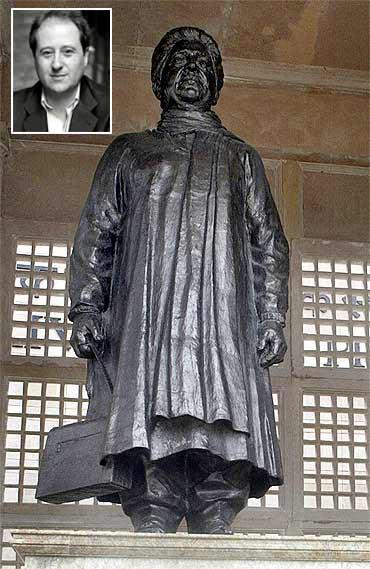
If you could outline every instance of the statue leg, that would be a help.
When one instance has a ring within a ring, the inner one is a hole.
[[[121,502],[123,510],[131,519],[135,532],[164,533],[175,533],[185,513],[185,492],[181,485],[183,479],[183,462],[182,457],[170,457],[156,462],[152,462],[144,456],[139,456],[134,469],[133,484],[132,489],[120,495]]]
[[[188,497],[188,508],[186,519],[189,533],[226,534],[233,534],[231,526],[237,514],[246,506],[250,490],[249,476],[251,468],[249,464],[244,461],[237,461],[232,463],[215,458],[216,470],[212,469],[208,476],[202,481],[192,487]]]

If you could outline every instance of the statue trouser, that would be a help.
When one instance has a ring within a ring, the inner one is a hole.
[[[130,491],[120,494],[123,511],[131,518],[135,531],[142,532],[176,532],[181,521],[185,516],[189,533],[232,533],[231,525],[238,512],[246,506],[250,489],[249,475],[250,471],[249,464],[243,461],[228,462],[205,451],[185,451],[154,462],[142,455],[137,458],[133,474],[133,485]]]

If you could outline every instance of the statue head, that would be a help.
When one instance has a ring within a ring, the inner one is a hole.
[[[209,110],[211,106],[216,104],[223,84],[224,76],[220,51],[214,39],[203,30],[193,27],[182,27],[173,29],[166,33],[155,49],[152,58],[152,69],[151,74],[153,91],[156,97],[161,101],[161,105],[164,109],[173,107],[186,109]]]

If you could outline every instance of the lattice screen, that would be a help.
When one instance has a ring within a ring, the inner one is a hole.
[[[46,442],[46,436],[51,428],[82,420],[86,413],[88,400],[84,384],[59,381],[48,381],[42,382],[32,379],[9,380],[8,391],[5,451],[4,498],[4,503],[36,503],[35,497],[40,459],[41,454]],[[261,499],[250,499],[248,506],[253,507],[260,507],[279,508],[279,487],[274,487]],[[279,415],[280,393],[273,393],[277,429],[279,424]],[[78,502],[82,504],[94,504],[98,502],[91,498]]]
[[[67,289],[68,269],[68,261],[71,250],[71,242],[28,240],[17,241],[11,333],[10,356],[33,356],[41,358],[48,357],[56,358],[67,357],[76,357],[69,343],[72,325],[67,318],[69,301]]]
[[[293,247],[292,287],[292,367],[274,387],[274,404],[277,426],[283,427],[281,444],[286,455],[294,453],[294,491],[286,485],[281,491],[276,486],[261,500],[250,500],[248,505],[259,527],[264,527],[268,508],[275,508],[274,516],[282,515],[291,531],[297,522],[300,527],[321,532],[323,519],[336,520],[338,531],[345,531],[350,523],[353,532],[363,532],[369,510],[369,397],[366,393],[369,378],[370,352],[369,340],[370,268],[364,245],[300,240],[297,247]],[[43,512],[43,504],[33,504],[40,455],[48,432],[51,427],[83,419],[88,400],[81,380],[13,379],[9,383],[5,465],[5,506],[21,512],[26,508],[36,512]],[[28,298],[22,303],[14,296],[13,325],[27,330],[24,338],[12,337],[12,345],[23,349],[23,355],[34,355],[32,347],[41,347],[39,358],[50,358],[49,347],[62,347],[61,357],[72,356],[67,351],[67,339],[71,327],[66,318],[68,308],[66,275],[70,246],[68,242],[47,242],[35,239],[18,241],[16,277],[14,295],[24,295]],[[280,425],[285,400],[299,402],[303,390],[303,415],[296,406],[291,416],[291,425]],[[95,501],[83,501],[91,512],[104,511],[100,508],[94,509]],[[38,295],[46,297],[45,304],[35,305]],[[292,466],[288,460],[286,471],[292,480]],[[4,566],[16,568],[14,559],[9,559]],[[50,337],[49,330],[59,330],[57,337]],[[59,309],[52,297],[58,297],[61,304]],[[72,360],[65,360],[62,365],[69,365]]]
[[[370,351],[369,341],[370,335],[370,256],[369,245],[364,243],[336,242],[302,239],[293,241],[291,297],[292,295],[292,328],[294,332],[291,339],[292,351],[293,376],[311,378],[346,378],[356,380],[365,380],[369,379]]]
[[[84,385],[78,382],[50,381],[43,382],[31,379],[9,380],[7,407],[7,420],[5,448],[4,503],[35,503],[35,489],[37,484],[40,456],[45,445],[47,434],[51,428],[82,420],[86,413],[87,407],[87,395]],[[81,501],[86,504],[94,503],[92,499]]]
[[[20,569],[24,566],[20,559],[18,558],[14,550],[10,545],[11,539],[11,533],[9,529],[0,530],[0,542],[1,540],[0,549],[0,567],[8,569]]]
[[[252,498],[248,500],[248,507],[256,507],[261,508],[265,507],[270,508],[277,508],[281,507],[281,499],[279,487],[273,486],[266,495],[259,499]],[[281,412],[281,407],[282,403],[281,398],[281,393],[275,391],[273,394],[274,409],[275,419],[277,431],[279,437],[279,412]]]
[[[303,395],[303,439],[304,475],[304,507],[309,508],[348,510],[369,510],[369,440],[368,436],[369,402],[365,395],[333,394],[308,392]]]
[[[309,258],[305,256],[302,260],[302,306],[303,328],[303,367],[337,368],[348,369],[369,369],[369,335],[370,325],[369,308],[370,286],[370,264],[361,259],[355,260],[346,260],[331,258]]]

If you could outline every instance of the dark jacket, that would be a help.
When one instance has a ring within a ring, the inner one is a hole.
[[[109,99],[107,98],[105,89],[85,76],[81,79],[80,99],[79,103],[73,112],[69,132],[109,132],[110,128],[110,110]],[[13,96],[13,132],[48,132],[47,121],[47,114],[41,103],[42,84],[38,82],[31,87],[15,92]]]

